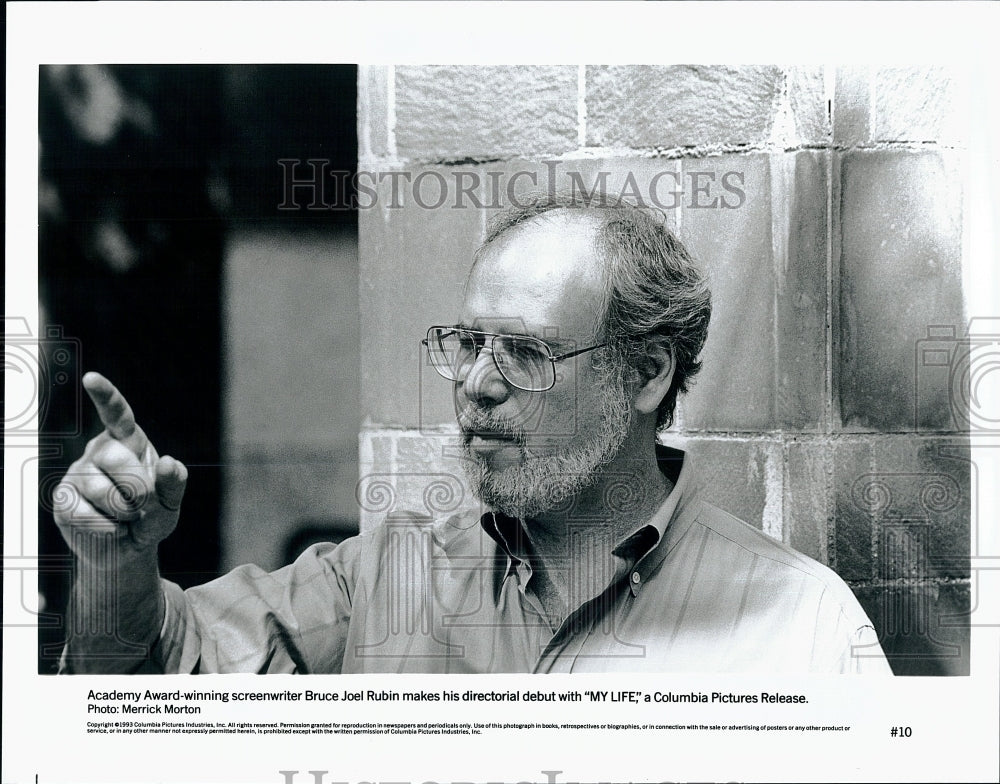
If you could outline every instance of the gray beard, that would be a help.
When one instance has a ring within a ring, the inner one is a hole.
[[[585,443],[569,447],[559,453],[536,456],[528,454],[525,435],[520,431],[488,414],[477,416],[476,429],[491,429],[507,433],[515,438],[522,457],[518,465],[497,470],[492,467],[489,460],[470,448],[467,437],[462,440],[465,471],[476,495],[493,510],[509,516],[524,519],[559,510],[568,511],[579,494],[596,483],[600,475],[600,468],[610,463],[619,453],[627,437],[633,416],[629,400],[624,391],[608,383],[599,428]]]

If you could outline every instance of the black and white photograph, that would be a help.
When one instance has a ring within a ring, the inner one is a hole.
[[[13,63],[33,80],[16,132],[8,128],[8,192],[31,194],[33,223],[15,225],[35,266],[8,263],[5,356],[5,750],[22,743],[7,719],[23,699],[56,705],[55,741],[100,753],[80,769],[21,746],[3,782],[360,781],[988,780],[998,772],[995,581],[999,309],[996,300],[995,62],[901,55],[879,65],[787,54],[602,56],[599,47],[556,58],[532,47],[474,62],[465,49],[392,48],[378,11],[315,5],[320,18],[358,24],[359,41],[328,52],[268,47],[164,57],[83,45],[57,58],[45,44]],[[478,9],[508,32],[519,22],[491,4]],[[499,761],[483,756],[501,742],[523,750]],[[151,22],[165,17],[147,4],[125,4]],[[225,755],[205,767],[187,762],[218,750]],[[141,767],[150,754],[164,756],[162,770]]]

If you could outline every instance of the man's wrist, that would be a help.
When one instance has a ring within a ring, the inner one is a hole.
[[[132,672],[145,666],[158,640],[164,617],[165,607],[161,589],[155,548],[127,553],[115,549],[112,541],[100,547],[96,558],[78,560],[76,578],[70,602],[70,619],[62,669],[66,672]]]

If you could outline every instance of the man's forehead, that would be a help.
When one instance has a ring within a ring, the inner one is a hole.
[[[567,210],[563,209],[545,213],[510,228],[483,249],[470,275],[470,279],[479,275],[484,278],[518,278],[543,282],[548,279],[558,280],[582,276],[601,280],[603,269],[598,257],[597,244],[598,221],[596,217],[580,210]]]
[[[485,248],[472,271],[466,288],[462,320],[464,324],[498,332],[503,324],[522,323],[526,334],[548,333],[575,337],[593,331],[603,287],[603,274],[596,250],[596,223],[565,211],[540,216],[510,229]]]

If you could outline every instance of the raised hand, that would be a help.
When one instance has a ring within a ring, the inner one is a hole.
[[[132,561],[155,558],[156,545],[175,529],[187,479],[187,468],[169,456],[160,457],[139,426],[127,401],[114,385],[100,374],[91,372],[83,376],[83,384],[95,407],[106,430],[89,442],[81,458],[73,463],[53,495],[55,518],[64,538],[83,565],[100,568],[127,568]],[[110,534],[116,542],[114,563],[108,563],[107,548],[90,546],[96,536],[105,540]]]

